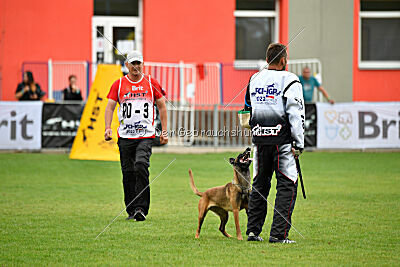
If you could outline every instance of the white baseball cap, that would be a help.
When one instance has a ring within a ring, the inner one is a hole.
[[[127,62],[132,62],[136,61],[143,62],[143,56],[141,52],[137,50],[136,50],[129,52],[127,55]]]

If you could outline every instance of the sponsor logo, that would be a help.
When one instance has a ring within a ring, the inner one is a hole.
[[[5,128],[9,127],[10,133],[10,140],[17,140],[17,128],[21,128],[20,129],[20,136],[25,140],[29,140],[33,139],[33,135],[28,134],[28,128],[32,128],[28,125],[33,125],[34,121],[28,118],[29,113],[25,115],[18,123],[16,119],[13,118],[17,116],[17,111],[13,109],[10,113],[11,118],[0,121],[0,128]],[[21,126],[17,127],[17,124]]]
[[[139,135],[143,135],[146,131],[147,127],[147,125],[143,125],[140,120],[139,122],[134,122],[134,124],[124,124],[124,128],[121,130],[123,131],[127,134]]]
[[[398,137],[400,140],[400,122],[393,119],[387,119],[383,118],[382,113],[380,114],[373,111],[358,111],[359,133],[359,139],[374,139],[378,138],[382,135],[382,139],[388,139],[389,137],[390,130],[392,130],[392,134],[396,134],[394,129],[398,129]],[[400,110],[396,113],[400,116]]]
[[[57,130],[61,126],[62,129],[67,129],[67,128],[75,130],[77,130],[80,123],[80,121],[78,120],[66,120],[61,117],[55,117],[47,120],[43,126],[44,130]]]
[[[336,111],[332,110],[330,111],[325,111],[324,116],[329,123],[331,124],[336,120],[337,116],[337,115]]]
[[[338,116],[338,123],[341,124],[352,124],[353,122],[352,116],[351,112],[345,111],[344,112],[340,112]]]
[[[265,87],[259,87],[255,88],[255,94],[258,95],[262,95],[266,97],[273,98],[275,97],[273,96],[279,96],[281,93],[281,91],[275,88],[275,83],[274,83],[270,85],[267,85],[266,89]]]
[[[346,125],[340,129],[339,133],[340,137],[344,140],[346,140],[350,138],[352,134],[351,129]]]
[[[324,116],[327,121],[330,125],[326,126],[325,129],[325,134],[328,139],[333,140],[339,136],[341,139],[345,141],[349,139],[352,135],[352,130],[350,126],[351,125],[353,124],[353,121],[351,112],[347,111],[337,112],[333,110],[329,110],[325,111]]]
[[[131,92],[127,92],[129,93],[124,94],[123,97],[124,98],[130,98],[133,94]]]
[[[328,125],[330,126],[325,126],[325,133],[327,138],[331,140],[335,139],[337,136],[339,127],[336,125]]]
[[[274,84],[270,85],[267,85],[267,88],[261,87],[259,87],[255,88],[255,93],[254,91],[251,95],[253,96],[260,95],[270,98],[274,99],[275,97],[280,95],[281,91],[277,90],[279,89],[274,88]]]
[[[350,111],[344,111],[338,112],[331,110],[326,110],[324,116],[329,125],[325,127],[325,133],[328,138],[332,140],[338,137],[344,141],[348,140],[353,134],[352,130],[356,130],[354,126],[358,127],[358,137],[360,140],[365,139],[376,139],[380,137],[383,139],[388,139],[390,130],[393,129],[398,129],[398,122],[394,120],[379,118],[380,114],[373,111],[359,111],[355,114]],[[358,125],[354,125],[357,121],[353,117],[358,115],[358,119]]]
[[[132,91],[140,90],[141,92],[143,90],[143,86],[139,86],[141,85],[137,86],[133,85],[132,87]]]
[[[42,135],[45,136],[60,136],[58,137],[67,136],[75,136],[79,126],[80,122],[79,120],[67,120],[63,118],[60,116],[56,117],[50,118],[45,121],[45,122],[42,126]]]
[[[143,92],[141,92],[135,93],[129,92],[123,95],[123,98],[132,98],[141,97],[145,97],[145,95],[149,92],[147,91]]]
[[[277,136],[279,133],[282,127],[281,123],[277,125],[272,127],[263,127],[258,124],[256,126],[252,128],[252,134],[255,136]]]
[[[324,147],[353,148],[378,148],[382,147],[391,148],[400,147],[400,108],[398,103],[392,104],[365,104],[351,103],[334,106],[327,105],[320,107],[321,109],[318,114],[318,132],[318,144]]]
[[[281,91],[275,88],[275,83],[274,83],[270,85],[267,85],[266,89],[265,87],[256,87],[254,92],[251,93],[251,96],[255,97],[257,102],[262,102],[268,104],[277,104],[277,99],[275,98],[281,94]]]

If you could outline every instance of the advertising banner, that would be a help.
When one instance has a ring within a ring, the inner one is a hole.
[[[317,120],[316,105],[314,104],[305,104],[305,134],[304,138],[305,143],[305,147],[316,147],[317,125]]]
[[[42,126],[42,148],[69,148],[71,147],[77,131],[80,121],[83,105],[81,104],[66,104],[44,103],[43,107]]]
[[[105,109],[108,101],[107,96],[113,82],[122,77],[121,67],[118,65],[99,65],[97,69],[96,76],[91,88],[89,96],[82,115],[80,123],[70,154],[70,159],[95,160],[100,160],[119,161],[119,155],[117,143],[117,131],[118,125],[117,110],[115,110],[112,125],[113,137],[111,141],[105,141],[104,138],[105,125],[104,118]]]
[[[354,103],[341,103],[332,105],[324,103],[317,103],[317,148],[355,148],[359,149],[368,148],[400,148],[400,102],[371,103],[363,102],[356,102]]]
[[[43,103],[40,101],[5,102],[4,102],[0,100],[0,149],[41,149],[41,132],[42,110]]]

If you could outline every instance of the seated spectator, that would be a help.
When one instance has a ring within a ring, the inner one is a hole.
[[[306,67],[305,67],[302,72],[302,76],[298,76],[303,88],[303,92],[304,102],[307,103],[311,103],[312,101],[314,89],[315,86],[319,91],[321,91],[324,96],[328,101],[329,103],[334,104],[334,100],[330,98],[327,92],[319,83],[316,79],[315,77],[311,76],[311,72],[310,68]]]
[[[76,84],[77,82],[77,77],[74,75],[70,75],[68,79],[69,79],[69,86],[63,90],[63,100],[82,100],[82,97],[80,89],[78,88]]]
[[[28,71],[26,71],[23,76],[23,82],[19,84],[18,84],[15,96],[18,100],[23,101],[34,101],[41,100],[45,94],[46,93],[41,90],[39,84],[35,83],[34,80],[32,72]]]

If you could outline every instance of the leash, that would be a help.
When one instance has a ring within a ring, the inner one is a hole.
[[[305,199],[306,199],[306,195],[305,191],[304,184],[302,176],[301,168],[300,166],[299,157],[295,157],[296,166],[299,176],[299,178],[301,186],[303,197]]]

